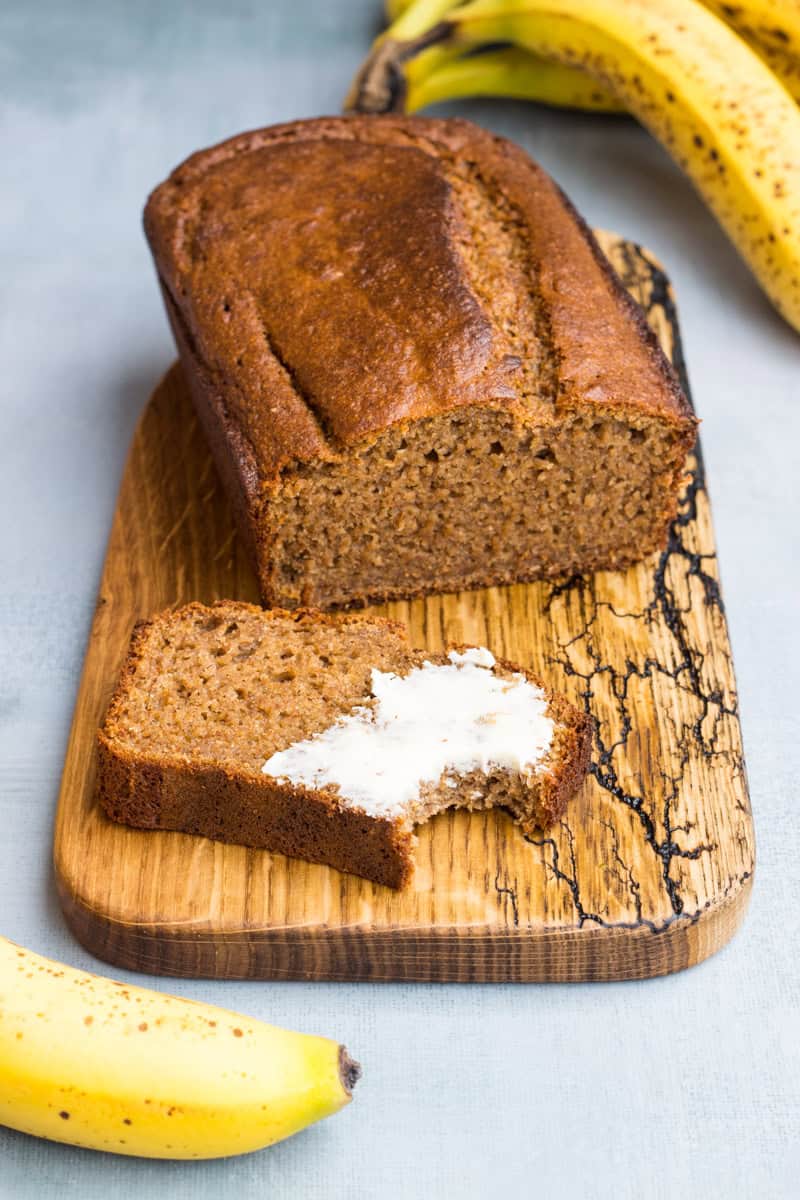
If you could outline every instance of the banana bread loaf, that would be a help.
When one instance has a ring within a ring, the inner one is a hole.
[[[168,312],[197,409],[254,560],[265,603],[328,607],[627,565],[663,545],[696,424],[673,371],[585,225],[552,180],[517,147],[464,121],[402,117],[313,119],[247,133],[188,158],[150,197],[144,217]]]
[[[590,746],[589,719],[522,669],[496,662],[487,650],[451,650],[449,655],[428,655],[410,648],[400,625],[356,616],[335,617],[306,611],[263,610],[246,604],[224,602],[207,607],[195,603],[137,626],[127,662],[99,737],[98,798],[111,818],[142,828],[176,830],[267,849],[329,865],[395,888],[405,884],[413,871],[414,825],[449,807],[507,807],[525,832],[558,819],[586,771]]]

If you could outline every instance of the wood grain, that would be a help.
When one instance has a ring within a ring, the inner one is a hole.
[[[96,955],[120,966],[171,975],[262,978],[504,981],[618,979],[662,974],[697,963],[728,941],[745,912],[753,873],[754,845],[733,672],[701,460],[691,457],[681,507],[665,553],[625,572],[439,596],[375,608],[407,623],[413,644],[434,650],[451,640],[486,644],[496,653],[532,667],[596,716],[597,736],[589,778],[560,826],[527,842],[503,812],[443,814],[421,829],[416,880],[400,895],[328,868],[179,834],[138,832],[109,822],[95,804],[95,737],[137,618],[192,599],[258,599],[256,586],[176,366],[155,392],[139,423],[122,482],[64,770],[55,831],[55,871],[63,909],[73,933]],[[674,302],[662,271],[644,251],[606,234],[604,248],[682,372]]]

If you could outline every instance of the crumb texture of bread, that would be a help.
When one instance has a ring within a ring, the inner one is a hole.
[[[662,546],[696,424],[672,370],[637,307],[627,297],[584,224],[551,179],[517,147],[462,120],[348,117],[303,121],[244,134],[193,156],[151,195],[144,219],[172,326],[197,409],[254,559],[265,602],[286,606],[340,607],[381,599],[626,566]]]
[[[333,786],[317,787],[264,775],[263,766],[272,755],[324,732],[370,701],[373,669],[403,676],[426,663],[450,660],[411,649],[401,627],[388,621],[299,610],[263,610],[247,604],[222,602],[209,606],[193,604],[137,625],[125,667],[99,736],[98,797],[109,817],[140,828],[176,830],[266,849],[327,864],[391,887],[402,887],[413,875],[414,826],[449,807],[487,808],[499,805],[508,809],[526,833],[557,820],[586,772],[591,739],[588,719],[562,698],[543,689],[548,719],[553,723],[552,741],[535,774],[524,777],[517,771],[491,767],[454,777],[446,775],[421,787],[414,802],[391,814],[374,814],[346,801]],[[492,669],[508,680],[520,678],[520,669],[501,661]],[[521,674],[538,688],[543,685],[526,671]]]

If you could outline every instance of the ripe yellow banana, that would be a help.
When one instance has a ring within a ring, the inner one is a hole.
[[[730,25],[764,60],[796,100],[800,101],[800,0],[701,0],[707,7]]]
[[[448,52],[434,45],[404,64],[405,90],[394,93],[395,106],[401,102],[405,111],[413,112],[432,104],[464,98],[481,96],[528,100],[558,107],[596,112],[617,113],[625,111],[618,100],[584,71],[542,59],[523,49],[512,47],[464,54],[459,47]]]
[[[360,1071],[336,1042],[283,1030],[222,1009],[118,983],[51,961],[0,938],[0,1123],[36,1136],[121,1154],[161,1158],[209,1158],[238,1154],[267,1146],[342,1108]]]
[[[800,101],[800,0],[701,0],[702,4],[733,28],[767,64],[796,100]],[[591,94],[584,100],[585,88],[579,80],[571,87],[572,71],[560,78],[559,72],[569,70],[555,63],[550,63],[548,76],[535,84],[529,82],[521,62],[511,68],[511,79],[506,83],[506,71],[498,61],[497,87],[489,92],[491,71],[488,66],[474,77],[474,90],[469,90],[469,74],[462,76],[460,72],[446,73],[445,78],[430,84],[431,98],[425,98],[424,104],[474,95],[493,95],[535,100],[560,105],[559,94],[567,95],[563,106],[602,111],[620,111],[622,106],[605,91],[603,103],[596,104]],[[386,0],[385,9],[389,22],[394,24],[415,0]],[[444,16],[458,8],[466,0],[449,0]],[[543,60],[531,54],[528,61],[541,71]],[[413,111],[408,101],[405,109]]]
[[[404,60],[400,56],[385,78],[386,86],[379,104],[371,106],[370,111],[416,111],[431,104],[469,97],[487,96],[528,100],[553,106],[607,113],[621,113],[625,109],[616,98],[584,71],[543,59],[525,50],[508,46],[498,46],[478,53],[464,52],[463,46],[440,43],[420,50]],[[461,6],[464,0],[387,0],[386,11],[393,26],[375,42],[375,52],[386,37],[394,44],[415,39],[433,28],[441,18],[450,15]]]
[[[471,47],[500,42],[512,44],[553,61],[586,70],[608,89],[654,134],[689,175],[779,311],[795,328],[800,329],[800,109],[765,64],[731,29],[695,0],[469,0],[420,30],[420,0],[415,0],[386,34],[357,77],[351,97],[351,107],[368,110],[385,95],[387,78],[418,49],[442,43]],[[416,28],[412,42],[397,38],[397,29]]]

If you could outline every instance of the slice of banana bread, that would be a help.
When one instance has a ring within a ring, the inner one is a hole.
[[[334,617],[304,610],[265,610],[243,603],[221,602],[208,607],[195,603],[137,625],[124,671],[99,736],[98,795],[103,808],[112,819],[143,828],[175,830],[271,850],[336,867],[392,887],[403,886],[413,874],[414,825],[449,807],[507,807],[525,832],[550,824],[560,816],[586,771],[591,740],[589,719],[522,669],[495,661],[489,651],[460,648],[440,656],[412,650],[399,624],[356,616]]]
[[[624,292],[589,231],[552,180],[517,147],[466,122],[407,117],[321,118],[247,133],[189,158],[150,196],[144,219],[168,311],[197,409],[253,556],[265,603],[326,607],[627,565],[663,545],[696,423],[674,375],[638,309]]]

